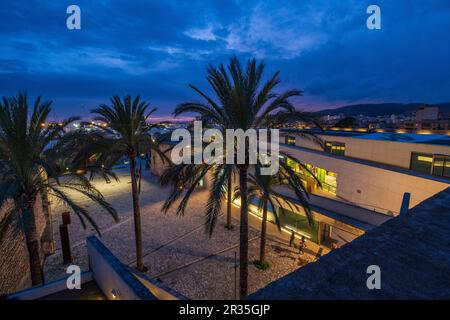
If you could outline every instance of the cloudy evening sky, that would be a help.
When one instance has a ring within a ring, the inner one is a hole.
[[[252,57],[266,60],[268,73],[281,70],[282,88],[296,88],[304,91],[304,96],[295,101],[300,109],[315,110],[362,102],[421,102],[436,103],[450,101],[450,0],[379,1],[353,0],[325,1],[318,0],[270,1],[237,0],[233,1],[91,1],[27,1],[1,0],[0,8],[0,95],[12,95],[20,91],[28,91],[33,97],[39,94],[54,101],[55,118],[71,114],[88,115],[88,111],[114,94],[139,94],[159,109],[158,114],[162,116],[170,114],[176,104],[198,98],[186,85],[192,83],[203,89],[208,88],[204,78],[206,65],[224,63],[234,54],[243,60]],[[382,30],[368,30],[366,26],[366,7],[374,3],[381,7]],[[69,31],[66,27],[66,7],[71,4],[80,5],[82,29]]]

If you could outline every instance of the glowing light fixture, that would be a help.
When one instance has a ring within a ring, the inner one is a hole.
[[[113,299],[118,299],[119,297],[119,293],[117,289],[112,289],[111,291],[111,295]]]
[[[433,158],[431,157],[422,156],[418,156],[417,160],[418,159],[420,161],[428,162],[432,162],[433,160]]]

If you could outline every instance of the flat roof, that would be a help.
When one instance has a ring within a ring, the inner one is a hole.
[[[427,174],[409,169],[404,168],[391,165],[387,164],[384,164],[368,160],[332,154],[321,151],[298,146],[296,145],[282,144],[283,148],[284,147],[300,150],[306,152],[315,154],[326,157],[343,160],[380,169],[387,170],[399,173],[413,176],[425,179],[432,180],[448,184],[450,180],[449,178]]]
[[[351,203],[333,199],[315,194],[308,194],[308,202],[310,207],[313,211],[341,222],[364,231],[369,230],[376,226],[380,225],[394,216],[387,215],[355,205]],[[294,203],[299,203],[295,196],[294,192],[285,186],[278,186],[274,188]]]
[[[248,297],[250,299],[450,299],[450,237],[450,188],[447,189],[421,203],[405,215],[396,217],[373,229],[351,242],[339,248],[320,258],[317,262],[311,263],[275,281]],[[369,290],[366,285],[368,277],[367,268],[372,265],[379,266],[381,273],[381,289]]]
[[[282,131],[287,133],[314,132],[315,134],[342,137],[348,137],[362,139],[385,141],[428,144],[450,146],[450,136],[442,134],[429,134],[407,133],[385,132],[370,132],[348,131],[340,131],[328,130],[322,131],[315,129],[310,130],[294,129],[283,129]]]

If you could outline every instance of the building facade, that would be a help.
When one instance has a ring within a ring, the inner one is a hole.
[[[286,160],[301,177],[309,194],[308,201],[313,213],[313,223],[309,223],[304,210],[300,207],[294,209],[284,206],[285,214],[276,206],[269,209],[269,220],[274,221],[274,214],[278,215],[282,228],[282,232],[295,234],[297,238],[305,238],[318,245],[330,248],[347,243],[374,227],[378,226],[399,214],[405,194],[410,194],[408,207],[412,208],[450,186],[450,137],[442,135],[431,135],[388,133],[345,132],[333,131],[317,133],[315,139],[305,138],[304,131],[293,129],[284,129],[280,135],[280,151],[302,162],[306,168],[299,166],[293,161]],[[152,158],[152,171],[159,176],[165,167],[155,154]],[[290,200],[295,203],[295,194],[285,186],[278,186],[278,191]],[[258,207],[255,203],[249,205],[250,214],[261,217]],[[208,180],[202,184],[208,187]],[[234,205],[239,206],[239,201],[235,201]]]
[[[344,216],[374,226],[387,220],[382,218],[390,218],[399,214],[405,192],[410,194],[409,209],[448,187],[450,182],[450,140],[448,136],[440,135],[401,134],[391,133],[331,132],[318,133],[317,137],[322,143],[306,138],[299,130],[286,130],[282,133],[280,149],[304,163],[309,170],[315,174],[321,185],[316,182],[307,171],[292,164],[295,171],[302,175],[309,191],[323,202],[333,203],[333,205],[327,204],[327,208],[342,221]],[[333,233],[333,226],[324,228],[330,231],[324,236],[338,242],[339,235]],[[359,208],[359,212],[355,214],[349,205]],[[348,207],[340,208],[344,203]]]

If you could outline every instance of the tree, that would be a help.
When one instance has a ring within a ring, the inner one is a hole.
[[[48,192],[48,194],[71,208],[81,221],[82,225],[86,228],[86,220],[100,233],[98,226],[85,208],[74,200],[69,192],[76,192],[81,194],[98,204],[105,210],[118,222],[117,213],[85,176],[75,174],[72,168],[61,167],[61,163],[76,156],[76,150],[64,147],[65,128],[78,118],[70,118],[56,125],[46,126],[47,117],[51,111],[51,101],[41,102],[40,96],[36,100],[29,116],[29,108],[26,94],[20,94],[16,97],[3,97],[0,108],[0,207],[8,201],[12,204],[12,209],[4,220],[2,229],[14,222],[24,233],[28,250],[32,284],[37,285],[42,284],[44,280],[40,243],[40,239],[36,225],[38,210],[36,199],[43,193]],[[105,173],[104,169],[97,169]]]
[[[240,129],[275,128],[284,122],[287,118],[305,120],[309,115],[296,111],[290,101],[292,97],[300,96],[301,92],[297,90],[291,90],[278,94],[273,91],[280,82],[278,71],[265,82],[261,83],[265,64],[254,59],[249,60],[244,70],[236,57],[232,57],[227,67],[221,65],[216,68],[210,65],[207,69],[207,81],[210,85],[215,96],[215,100],[193,85],[189,85],[205,102],[189,102],[180,104],[174,112],[175,116],[187,113],[196,113],[202,121],[215,125],[220,129]],[[174,204],[177,199],[182,198],[178,206],[177,213],[183,214],[189,199],[199,182],[209,172],[212,181],[209,193],[209,198],[205,210],[207,230],[211,235],[214,228],[225,194],[226,181],[233,167],[238,173],[241,199],[240,216],[240,247],[239,251],[240,271],[240,297],[244,298],[247,294],[248,278],[248,206],[247,181],[249,165],[249,155],[246,151],[244,163],[233,165],[181,164],[170,167],[161,177],[161,185],[173,185],[172,192],[166,201],[163,208],[166,212]]]
[[[229,177],[228,175],[226,184],[227,192],[227,220],[226,227],[229,231],[230,230],[233,228],[232,223],[232,188],[233,172],[230,172]]]
[[[357,125],[357,119],[351,116],[348,116],[338,121],[335,126],[338,127],[349,128],[353,127]]]
[[[141,173],[137,179],[136,164],[136,160],[140,158],[141,153],[145,153],[151,149],[155,150],[162,156],[157,146],[153,141],[149,133],[151,126],[147,121],[151,115],[158,109],[154,108],[149,111],[149,104],[138,97],[133,99],[129,96],[125,96],[122,100],[119,96],[114,96],[110,99],[111,105],[109,106],[103,104],[90,112],[98,116],[93,119],[102,122],[107,126],[98,126],[103,138],[96,140],[96,145],[94,149],[100,150],[98,157],[98,162],[106,164],[105,167],[110,167],[116,163],[121,158],[125,156],[129,159],[132,193],[135,235],[137,269],[144,272],[146,269],[143,262],[142,235],[140,204],[139,198]]]
[[[260,251],[259,260],[255,261],[255,266],[262,269],[266,269],[268,265],[265,258],[267,223],[269,204],[278,229],[281,231],[281,227],[278,214],[277,215],[275,204],[279,207],[282,214],[286,214],[285,209],[286,205],[293,212],[295,207],[298,211],[299,206],[303,208],[310,223],[312,223],[312,217],[311,210],[307,201],[308,194],[301,179],[287,163],[286,159],[290,159],[292,162],[297,164],[312,175],[320,186],[320,183],[309,169],[302,163],[298,160],[284,153],[280,161],[280,168],[278,172],[273,175],[261,175],[260,166],[255,166],[255,172],[249,174],[248,183],[248,200],[252,202],[256,201],[259,212],[262,212],[262,220],[260,242]],[[278,191],[277,187],[284,185],[293,191],[299,204],[294,202],[288,197]],[[240,188],[237,187],[234,194],[234,198],[240,198]]]

